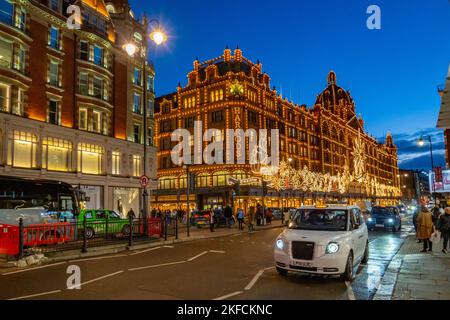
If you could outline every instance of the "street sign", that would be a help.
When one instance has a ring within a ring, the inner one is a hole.
[[[249,185],[257,183],[260,183],[261,181],[261,179],[257,177],[253,177],[249,178],[241,179],[240,182],[241,185]]]
[[[145,175],[144,175],[140,177],[140,184],[142,188],[148,187],[147,186],[149,182],[149,177]]]

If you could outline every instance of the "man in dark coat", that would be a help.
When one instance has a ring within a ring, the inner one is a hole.
[[[230,230],[231,226],[231,220],[233,215],[231,206],[229,205],[228,204],[225,208],[224,214],[226,221],[227,226]]]

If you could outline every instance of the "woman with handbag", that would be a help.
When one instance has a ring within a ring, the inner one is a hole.
[[[443,243],[443,247],[442,251],[445,255],[447,253],[447,249],[450,236],[450,207],[446,207],[448,208],[445,208],[445,213],[440,215],[437,222],[437,227],[438,229],[441,233],[444,240]]]
[[[434,231],[434,227],[432,214],[426,206],[422,206],[421,211],[417,218],[417,233],[418,239],[423,241],[423,248],[422,252],[432,251],[432,243],[430,239]]]

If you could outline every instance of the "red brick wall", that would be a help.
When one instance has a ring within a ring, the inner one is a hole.
[[[28,111],[30,118],[43,121],[46,121],[47,99],[46,93],[47,59],[47,36],[48,32],[47,27],[33,20],[30,23],[30,32],[33,39],[30,48],[30,56],[29,63],[30,76],[32,79],[32,84],[29,89],[28,96]]]
[[[128,85],[127,78],[127,66],[119,62],[115,58],[114,65],[114,104],[115,108],[114,125],[114,137],[121,139],[126,139],[127,135],[127,89]]]

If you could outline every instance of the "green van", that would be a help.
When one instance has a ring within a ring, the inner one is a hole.
[[[77,221],[80,227],[79,228],[82,236],[83,228],[83,221],[86,216],[86,238],[91,239],[99,235],[121,235],[125,236],[129,235],[130,231],[130,227],[129,220],[121,217],[121,215],[116,212],[111,210],[99,209],[85,209],[80,211],[80,213],[77,218]]]

